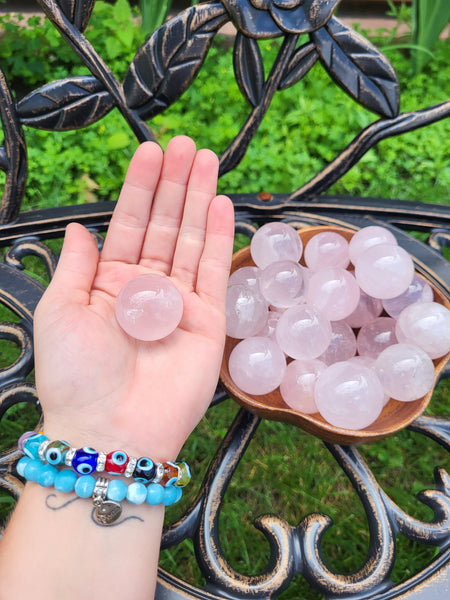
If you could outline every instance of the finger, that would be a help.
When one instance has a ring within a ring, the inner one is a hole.
[[[78,223],[72,223],[67,226],[64,242],[56,270],[46,292],[47,300],[57,305],[72,304],[89,305],[91,290],[97,270],[99,255],[97,245],[88,230]]]
[[[137,149],[130,163],[120,195],[111,219],[101,256],[101,261],[121,261],[126,263],[135,264],[139,261],[149,220],[153,197],[159,181],[163,157],[162,149],[154,142],[144,142]]]
[[[153,202],[149,224],[142,252],[141,262],[144,266],[158,270],[168,274],[170,273],[180,225],[183,213],[187,187],[191,170],[196,153],[195,142],[186,136],[177,136],[170,141],[165,151],[162,171],[156,194]]]
[[[196,283],[199,262],[203,251],[206,231],[207,217],[210,204],[216,193],[219,160],[211,150],[202,149],[197,152],[192,168],[187,190],[183,215],[173,260],[171,275],[175,277],[193,289]]]
[[[199,264],[196,291],[199,296],[207,296],[212,303],[220,307],[224,305],[232,258],[234,235],[234,209],[231,200],[226,196],[217,196],[211,202],[208,213],[207,227],[204,248]]]

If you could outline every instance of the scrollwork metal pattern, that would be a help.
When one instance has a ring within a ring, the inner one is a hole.
[[[19,214],[27,173],[26,142],[22,126],[60,131],[85,127],[117,108],[140,141],[155,138],[146,122],[169,107],[190,86],[204,62],[216,32],[230,20],[236,27],[233,57],[237,85],[250,107],[249,115],[220,158],[221,175],[234,168],[243,157],[276,93],[299,82],[320,61],[330,77],[356,101],[381,117],[363,130],[318,174],[289,195],[235,195],[236,231],[251,238],[257,227],[268,220],[284,220],[299,228],[311,224],[350,224],[354,227],[377,223],[390,227],[416,260],[416,267],[446,295],[450,295],[449,263],[442,258],[442,249],[450,245],[450,214],[446,207],[364,198],[319,197],[382,139],[421,127],[450,116],[450,101],[408,113],[399,112],[398,81],[393,67],[379,50],[332,15],[340,0],[228,0],[203,2],[187,9],[165,23],[137,51],[122,82],[118,80],[84,35],[96,0],[36,0],[45,14],[82,60],[90,74],[46,83],[15,104],[2,71],[0,75],[0,109],[5,141],[0,151],[0,168],[7,174],[0,209],[0,246],[11,245],[0,265],[0,301],[17,319],[0,325],[0,338],[19,346],[19,357],[0,371],[0,420],[18,402],[39,403],[29,376],[33,368],[32,339],[33,312],[45,287],[22,270],[25,256],[38,256],[51,279],[57,259],[41,240],[62,236],[66,224],[74,218],[98,232],[106,230],[113,206],[93,205],[26,214]],[[351,482],[368,517],[370,541],[366,562],[351,576],[332,572],[324,562],[321,551],[323,536],[332,523],[326,515],[310,514],[294,526],[277,516],[260,516],[254,525],[264,533],[271,553],[265,572],[249,577],[236,572],[225,560],[220,545],[219,518],[226,489],[259,424],[259,418],[241,409],[212,461],[197,499],[182,518],[164,529],[163,548],[169,548],[188,538],[194,539],[199,566],[208,584],[201,591],[161,571],[158,587],[159,599],[274,597],[287,588],[295,575],[300,574],[324,597],[375,598],[382,600],[411,596],[428,580],[442,596],[442,574],[450,571],[450,479],[444,468],[435,469],[435,488],[421,493],[419,499],[433,510],[434,518],[425,523],[406,514],[380,486],[356,448],[327,445],[329,452]],[[439,547],[439,556],[422,572],[395,588],[390,579],[399,533],[410,540]],[[422,416],[409,428],[450,451],[450,426],[447,420]],[[16,497],[23,487],[13,468],[19,454],[13,450],[0,457],[0,486]],[[258,39],[283,38],[271,71],[266,75]],[[428,232],[428,246],[404,232],[413,229]],[[226,395],[219,385],[210,410]]]

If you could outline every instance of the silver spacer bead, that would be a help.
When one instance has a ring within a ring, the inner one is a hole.
[[[134,457],[130,457],[125,472],[124,471],[124,476],[128,478],[132,476],[136,466],[137,462],[138,459]]]
[[[47,448],[50,443],[50,440],[44,440],[40,445],[38,450],[38,454],[39,458],[42,462],[46,462],[45,459],[45,452]]]
[[[73,458],[76,452],[76,448],[70,447],[65,456],[65,465],[71,467]]]
[[[99,472],[103,472],[105,468],[106,460],[107,455],[106,452],[99,452],[97,462],[96,471]]]
[[[159,463],[157,463],[156,468],[156,472],[155,476],[152,480],[151,482],[154,483],[159,483],[161,480],[164,474],[164,468],[163,464]]]

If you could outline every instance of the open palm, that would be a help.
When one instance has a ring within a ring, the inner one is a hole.
[[[164,154],[156,144],[147,142],[140,146],[132,160],[100,256],[93,238],[85,228],[75,223],[69,226],[57,270],[36,311],[35,322],[36,380],[39,397],[44,411],[46,434],[54,439],[65,439],[75,446],[88,445],[107,451],[122,449],[139,456],[149,455],[156,460],[174,459],[189,434],[198,422],[209,404],[216,385],[222,355],[225,332],[224,302],[233,244],[233,207],[228,197],[216,196],[218,159],[210,150],[196,151],[194,142],[181,135],[170,142]],[[114,312],[115,299],[123,284],[138,274],[156,272],[170,277],[183,296],[184,310],[180,326],[169,336],[157,342],[142,342],[129,337],[117,324]]]

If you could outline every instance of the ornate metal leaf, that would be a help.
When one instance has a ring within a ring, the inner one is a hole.
[[[313,43],[309,42],[298,48],[287,67],[285,76],[279,85],[279,89],[282,90],[290,87],[302,79],[305,74],[314,66],[318,58],[318,53]]]
[[[255,106],[259,104],[262,96],[265,78],[263,61],[260,49],[256,40],[239,32],[236,34],[233,57],[236,79],[242,94],[251,105]]]
[[[105,91],[103,86],[94,76],[74,76],[74,77],[58,80],[35,90],[20,101],[17,106],[17,112],[22,123],[40,129],[47,129],[57,131],[81,128],[91,124],[100,119],[114,107],[114,101],[109,92]]]
[[[323,64],[333,78],[347,93],[364,106],[370,110],[386,117],[395,117],[399,111],[399,89],[397,76],[391,64],[381,52],[361,35],[348,28],[337,19],[332,17],[326,26],[311,34]]]
[[[88,23],[96,0],[56,0],[56,3],[70,22],[77,27],[80,32],[83,32]],[[47,2],[45,2],[49,9],[52,8]]]
[[[141,118],[148,119],[163,111],[177,99],[191,84],[204,61],[212,39],[219,27],[228,21],[228,15],[221,3],[196,5],[185,11],[178,17],[161,26],[140,49],[131,64],[125,77],[123,86],[129,107],[136,110]]]

